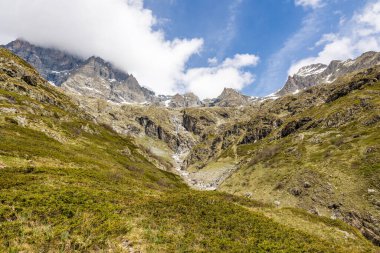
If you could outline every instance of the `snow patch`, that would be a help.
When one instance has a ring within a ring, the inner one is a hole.
[[[329,83],[331,83],[335,81],[336,79],[337,78],[332,78],[332,74],[330,74],[326,77],[325,77],[324,81],[325,80],[324,82]]]
[[[351,60],[347,60],[343,62],[343,65],[346,67],[348,67],[356,63],[354,62],[356,61]]]
[[[296,90],[292,93],[294,95],[299,93],[301,91],[298,89]]]
[[[171,99],[164,101],[165,107],[169,107],[170,103],[171,103]]]
[[[94,88],[86,86],[85,86],[81,87],[81,88],[92,91],[96,93],[98,93],[102,94],[102,92]]]
[[[321,73],[327,69],[327,66],[323,65],[309,65],[311,66],[306,66],[300,69],[296,74],[298,76],[304,77],[312,75],[316,75]]]
[[[266,96],[262,98],[263,101],[271,99],[271,100],[275,100],[279,98],[279,96],[275,95],[281,90],[279,90]]]

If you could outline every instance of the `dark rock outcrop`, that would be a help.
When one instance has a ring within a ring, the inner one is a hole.
[[[302,127],[312,120],[311,118],[307,117],[297,120],[293,121],[292,121],[286,124],[283,128],[280,133],[280,135],[282,138],[287,136],[295,132]]]
[[[364,236],[375,244],[375,245],[380,246],[380,222],[373,217],[372,215],[368,214],[364,215],[354,211],[349,211],[351,212],[344,213],[343,216],[344,216],[343,220],[349,224],[357,228]]]
[[[186,111],[183,114],[183,127],[188,131],[193,133],[197,135],[200,135],[203,131],[203,130],[209,126],[213,125],[216,123],[212,119],[202,115],[198,117],[193,116],[195,115],[187,114]]]
[[[163,141],[168,144],[168,145],[172,150],[176,150],[179,146],[180,145],[180,141],[177,137],[172,135],[168,132],[163,129],[163,128],[147,117],[140,117],[136,118],[136,120],[140,125],[144,127],[146,135],[153,138],[156,138]]]

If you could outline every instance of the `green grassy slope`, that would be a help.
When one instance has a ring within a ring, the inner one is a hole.
[[[256,142],[238,146],[237,151],[240,161],[240,169],[221,185],[221,190],[239,195],[250,193],[253,199],[272,203],[279,200],[281,206],[298,207],[320,215],[341,219],[359,228],[366,237],[372,240],[375,244],[379,244],[380,226],[380,124],[380,67],[345,77],[333,84],[314,88],[299,95],[286,97],[267,105],[277,116],[288,112],[286,116],[282,117],[283,124],[265,138]],[[359,88],[347,93],[348,87],[355,84],[364,84]],[[327,103],[308,104],[307,101],[318,100],[328,100]],[[295,126],[304,119],[305,123],[301,126]],[[291,108],[291,114],[284,108]],[[330,94],[325,98],[320,94]]]
[[[118,135],[106,126],[94,123],[91,117],[82,112],[66,96],[46,82],[27,64],[4,49],[0,49],[0,252],[7,252],[129,252],[133,250],[144,252],[351,252],[376,252],[375,248],[354,229],[341,223],[323,219],[295,210],[283,210],[246,199],[216,192],[199,192],[188,189],[177,176],[157,169],[144,157],[130,139]],[[320,233],[303,229],[308,226],[317,228]],[[286,223],[277,217],[287,217]]]

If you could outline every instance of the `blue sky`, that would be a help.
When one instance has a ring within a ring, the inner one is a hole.
[[[237,89],[248,95],[264,96],[274,92],[283,86],[289,74],[295,74],[300,67],[315,63],[328,63],[333,60],[344,60],[356,57],[367,51],[380,51],[380,0],[64,0],[40,0],[36,1],[14,0],[0,0],[0,9],[8,9],[0,17],[0,43],[6,43],[17,38],[23,38],[37,45],[64,50],[84,58],[95,55],[103,58],[136,77],[140,84],[159,94],[170,94],[192,92],[202,98],[216,98],[225,87]]]
[[[359,0],[328,0],[316,8],[309,6],[296,6],[294,0],[169,0],[145,0],[146,8],[151,9],[159,20],[158,24],[165,32],[168,38],[182,37],[186,38],[199,37],[204,38],[204,46],[200,54],[194,55],[188,63],[191,68],[207,64],[207,58],[217,57],[220,61],[237,53],[246,53],[258,55],[261,62],[256,66],[249,69],[255,76],[255,82],[244,88],[243,92],[252,95],[267,95],[281,88],[286,80],[290,66],[298,60],[316,54],[320,48],[313,46],[324,34],[338,32],[342,21],[351,18],[356,10],[360,10],[369,1]]]

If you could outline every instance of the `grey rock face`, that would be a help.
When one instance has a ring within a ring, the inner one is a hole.
[[[214,106],[227,107],[232,107],[237,106],[246,105],[250,103],[251,99],[249,96],[246,96],[235,90],[230,88],[225,88],[220,96],[215,100],[213,104]]]
[[[68,78],[70,72],[82,65],[84,61],[80,58],[76,56],[71,55],[65,52],[54,49],[45,48],[32,45],[28,42],[21,40],[16,40],[4,46],[6,48],[10,50],[34,66],[45,79],[59,86]]]
[[[182,95],[178,94],[177,94],[172,97],[169,104],[169,107],[176,108],[181,108],[194,107],[201,106],[202,104],[202,103],[198,97],[193,93],[186,93]]]
[[[319,64],[315,64],[303,67],[295,75],[289,76],[286,83],[282,89],[275,94],[278,96],[286,95],[290,93],[294,93],[306,88],[324,83],[330,83],[336,80],[337,78],[349,73],[362,69],[369,68],[380,64],[380,53],[376,52],[368,52],[363,54],[359,57],[353,60],[350,59],[345,61],[332,61],[329,65]]]
[[[111,64],[98,57],[91,57],[80,67],[70,74],[69,78],[62,84],[63,88],[72,92],[91,97],[100,98],[117,103],[141,103],[152,102],[155,98],[154,93],[146,88],[141,87],[133,75],[129,75],[116,68]]]
[[[78,57],[59,50],[48,48],[39,47],[22,40],[15,40],[4,47],[12,51],[35,67],[41,74],[44,78],[58,86],[77,94],[104,99],[117,103],[148,103],[155,102],[157,99],[152,91],[140,86],[136,78],[118,69],[111,64],[98,57],[92,57],[84,61]]]
[[[203,102],[193,93],[189,92],[190,93],[171,95],[159,95],[157,98],[159,102],[155,104],[159,106],[163,106],[171,108],[184,108],[197,107],[204,106]]]

